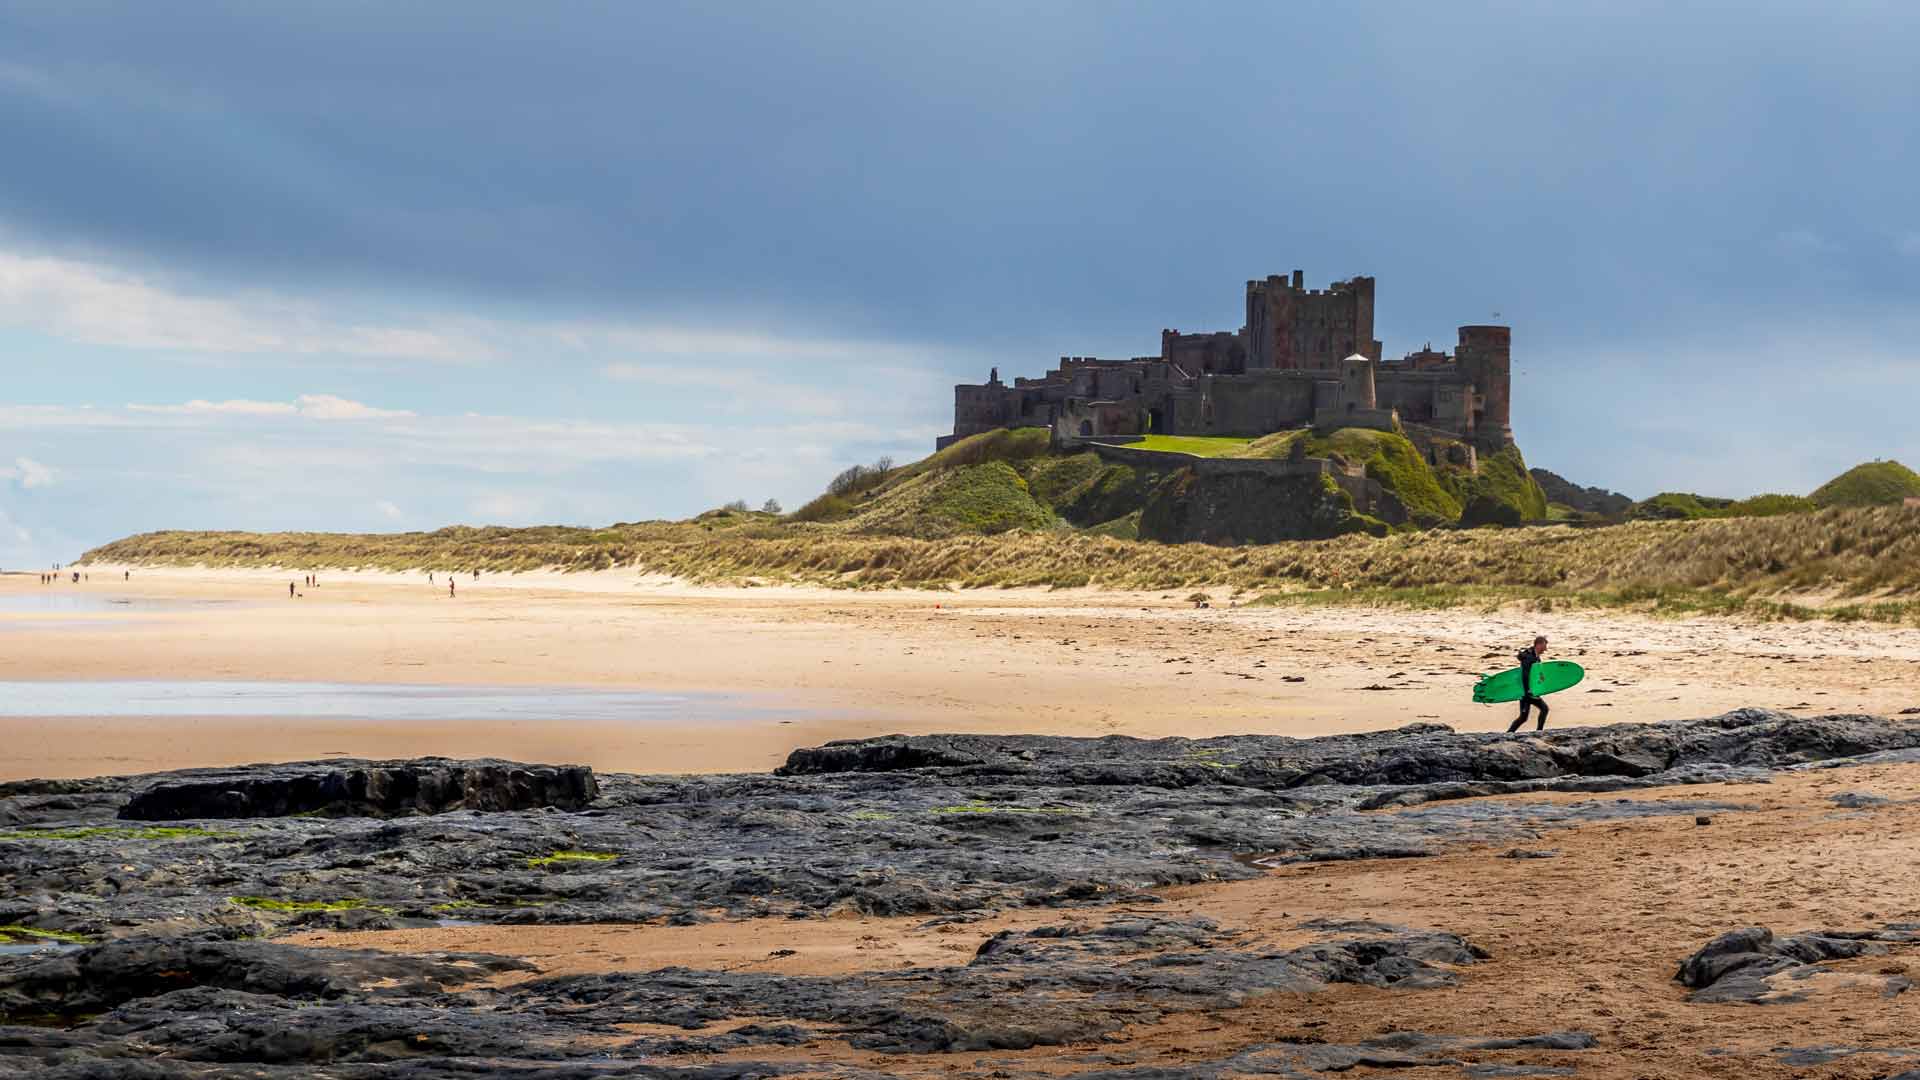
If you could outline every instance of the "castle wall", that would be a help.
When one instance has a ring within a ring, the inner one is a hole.
[[[1011,397],[1004,387],[988,385],[960,385],[955,387],[955,415],[954,434],[964,437],[1004,426],[1014,419]]]
[[[1211,399],[1208,426],[1192,430],[1193,434],[1213,434],[1255,437],[1275,431],[1303,426],[1310,422],[1314,411],[1314,377],[1301,373],[1268,372],[1239,378],[1217,378],[1201,381],[1199,389]]]
[[[1161,360],[1176,366],[1190,376],[1213,374],[1240,374],[1247,370],[1246,346],[1240,334],[1227,332],[1183,334],[1176,330],[1162,329]]]
[[[1464,438],[1473,433],[1474,387],[1455,369],[1428,369],[1412,371],[1387,367],[1380,370],[1376,378],[1379,407],[1397,410],[1404,420],[1452,429]]]

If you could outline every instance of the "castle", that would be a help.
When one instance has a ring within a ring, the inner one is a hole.
[[[938,439],[937,447],[995,428],[1047,427],[1058,442],[1152,434],[1256,437],[1285,429],[1362,427],[1402,431],[1435,463],[1447,458],[1469,465],[1475,453],[1509,446],[1510,327],[1490,325],[1461,326],[1453,354],[1426,348],[1395,361],[1382,361],[1382,343],[1373,337],[1375,281],[1361,276],[1320,289],[1306,289],[1302,270],[1291,274],[1246,282],[1246,324],[1237,332],[1186,333],[1163,329],[1159,356],[1119,360],[1067,356],[1043,378],[1002,382],[996,367],[985,384],[955,386],[954,434]]]

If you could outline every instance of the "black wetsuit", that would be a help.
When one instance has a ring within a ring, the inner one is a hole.
[[[1544,699],[1531,693],[1531,669],[1540,659],[1533,648],[1529,647],[1521,651],[1518,655],[1521,671],[1523,694],[1520,700],[1520,712],[1518,717],[1508,729],[1510,733],[1519,730],[1528,719],[1530,707],[1538,707],[1538,725],[1536,730],[1543,730],[1548,716],[1549,709]]]

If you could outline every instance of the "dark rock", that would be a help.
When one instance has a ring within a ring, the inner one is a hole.
[[[488,759],[465,761],[429,758],[407,761],[338,760],[179,772],[137,791],[118,814],[121,819],[154,821],[270,817],[304,814],[377,817],[444,813],[455,810],[510,811],[550,807],[566,810],[581,810],[597,797],[598,789],[591,769],[583,766],[529,765]]]
[[[1240,948],[1235,935],[1205,921],[1123,917],[1100,924],[1060,925],[998,935],[964,966],[877,971],[831,977],[682,969],[536,979],[499,994],[481,985],[485,976],[526,967],[516,961],[474,954],[407,955],[306,948],[268,943],[137,939],[102,945],[62,959],[0,965],[0,1019],[65,1018],[73,1027],[54,1036],[0,1037],[0,1063],[12,1055],[288,1066],[482,1058],[519,1064],[660,1056],[729,1053],[837,1037],[863,1049],[902,1053],[1018,1049],[1086,1042],[1175,1013],[1224,1009],[1270,992],[1313,993],[1340,982],[1412,990],[1453,984],[1454,970],[1483,955],[1456,935],[1369,923],[1308,924],[1317,940],[1285,951]],[[685,1027],[686,1035],[631,1037],[622,1032],[632,1024]],[[758,1019],[716,1035],[699,1029],[741,1015]]]
[[[1150,887],[1257,876],[1268,863],[1421,856],[1460,842],[1498,844],[1535,857],[1543,831],[1602,821],[1739,813],[1739,804],[1698,798],[1639,800],[1606,795],[1662,785],[1765,781],[1771,770],[1920,758],[1920,726],[1864,716],[1800,717],[1749,709],[1704,720],[1518,735],[1457,733],[1433,725],[1334,738],[1072,739],[1007,736],[890,737],[796,752],[784,775],[657,777],[583,774],[570,795],[563,770],[502,784],[475,769],[542,770],[493,762],[325,763],[0,787],[0,922],[113,940],[62,954],[0,956],[0,1013],[66,1027],[0,1027],[0,1075],[395,1080],[502,1074],[526,1080],[732,1080],[754,1075],[863,1076],[841,1065],[751,1060],[823,1037],[897,1053],[1086,1044],[1178,1012],[1229,1009],[1256,995],[1350,983],[1410,990],[1447,985],[1481,954],[1456,935],[1370,923],[1312,922],[1306,944],[1280,951],[1206,920],[1117,915],[998,935],[960,965],[804,978],[748,967],[540,978],[497,991],[483,977],[505,970],[498,958],[329,952],[248,939],[286,929],[415,926],[442,919],[490,923],[646,922],[867,913],[968,921],[999,908],[1147,905]],[[1088,1061],[1116,1076],[1215,1077],[1447,1065],[1455,1075],[1554,1075],[1585,1035],[1505,1042],[1464,1035],[1394,1035],[1347,1046],[1276,1042],[1217,1060]],[[1819,990],[1825,962],[1920,938],[1913,926],[1775,938],[1762,929],[1714,941],[1681,970],[1701,1000],[1776,1000]],[[180,815],[218,809],[270,816],[153,826],[111,816],[134,800]],[[1550,801],[1482,798],[1522,792],[1589,793]],[[974,1067],[1032,1076],[1019,1061]]]
[[[1764,780],[1771,764],[1874,760],[1823,755],[1892,747],[1920,737],[1920,727],[1885,720],[1743,712],[1706,720],[1518,736],[1455,733],[1434,725],[1311,740],[1263,736],[1162,740],[963,736],[862,741],[796,755],[796,776],[591,777],[600,795],[584,812],[460,810],[400,817],[263,817],[145,826],[45,804],[53,798],[128,798],[113,791],[195,792],[195,800],[288,803],[285,767],[192,771],[119,781],[79,795],[21,794],[0,803],[19,825],[0,830],[0,896],[11,896],[10,922],[79,934],[259,934],[294,925],[374,929],[445,918],[500,924],[702,920],[713,916],[960,915],[1011,906],[1086,906],[1149,901],[1151,887],[1253,877],[1274,863],[1424,856],[1455,842],[1530,845],[1546,829],[1649,816],[1732,813],[1739,805],[1717,800],[1492,801],[1480,797],[1525,792],[1613,792],[1665,785]],[[352,775],[361,763],[328,763],[291,772]],[[1675,765],[1643,776],[1611,771],[1658,759]],[[897,769],[903,741],[925,766]],[[413,767],[430,772],[454,765],[428,760]]]
[[[1046,780],[1063,774],[1172,787],[1208,784],[1284,789],[1323,784],[1362,786],[1521,781],[1565,777],[1641,777],[1689,765],[1744,765],[1770,768],[1920,746],[1920,725],[1856,715],[1800,717],[1765,709],[1741,709],[1715,718],[1678,722],[1564,729],[1520,735],[1436,731],[1424,726],[1401,731],[1296,739],[1279,736],[1241,736],[1199,740],[969,735],[890,736],[795,750],[778,773],[785,776],[934,769],[982,777],[992,775]]]
[[[1782,1003],[1804,999],[1804,992],[1784,992],[1770,981],[1776,976],[1803,980],[1820,972],[1822,962],[1887,952],[1883,942],[1914,940],[1912,930],[1898,926],[1872,931],[1822,931],[1778,938],[1767,928],[1752,927],[1721,934],[1683,962],[1675,979],[1695,991],[1690,999],[1697,1002]]]
[[[0,969],[0,1019],[30,1016],[93,1014],[132,1000],[193,988],[229,989],[294,999],[336,998],[380,984],[420,994],[469,983],[497,972],[534,969],[521,960],[482,954],[443,954],[424,957],[378,952],[303,948],[266,942],[137,938],[109,942],[73,953],[21,961]]]

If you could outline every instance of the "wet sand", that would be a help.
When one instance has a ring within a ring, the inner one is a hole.
[[[1554,698],[1554,725],[1662,720],[1757,704],[1803,712],[1895,712],[1920,705],[1920,631],[1855,625],[1657,619],[1625,614],[1232,607],[1224,589],[1204,611],[1184,602],[1185,595],[1073,591],[863,592],[789,588],[703,589],[621,573],[463,577],[451,599],[442,576],[331,572],[290,600],[285,586],[302,575],[262,571],[135,570],[131,582],[102,566],[85,583],[42,586],[34,574],[0,576],[0,599],[62,591],[169,603],[39,612],[0,607],[0,680],[225,679],[409,684],[604,687],[749,695],[796,712],[715,719],[362,721],[337,719],[0,717],[0,779],[86,775],[330,756],[487,756],[586,763],[603,770],[655,772],[762,770],[779,765],[791,747],[892,732],[974,731],[1098,735],[1326,734],[1438,721],[1466,731],[1505,729],[1510,707],[1472,705],[1468,692],[1477,673],[1512,666],[1512,654],[1537,631],[1554,638],[1554,656],[1584,663],[1589,681]]]

